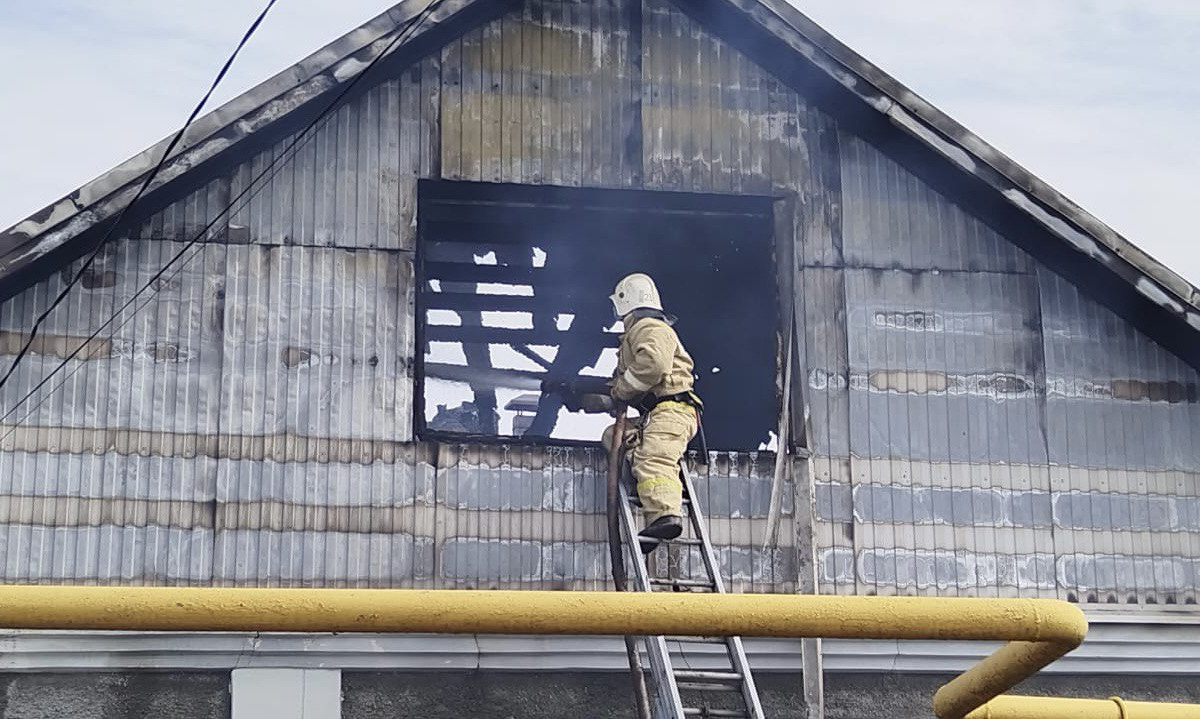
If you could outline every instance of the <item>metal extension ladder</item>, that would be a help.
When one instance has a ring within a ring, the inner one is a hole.
[[[740,637],[648,636],[640,638],[643,652],[648,661],[651,686],[650,708],[653,719],[682,719],[686,717],[738,717],[748,719],[765,719]],[[683,484],[683,504],[685,531],[679,538],[663,543],[655,552],[672,545],[690,554],[698,550],[704,574],[701,579],[652,576],[647,564],[653,555],[643,555],[639,543],[634,511],[640,504],[630,490],[631,481],[627,463],[622,459],[621,479],[619,483],[619,513],[621,540],[625,562],[630,568],[631,590],[646,592],[657,591],[690,591],[724,593],[724,587],[703,514],[698,504],[692,481],[682,461],[680,468],[680,478]],[[703,671],[673,668],[667,639],[671,642],[724,645],[728,666],[721,671]]]

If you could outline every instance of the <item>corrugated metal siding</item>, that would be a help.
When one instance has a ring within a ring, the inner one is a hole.
[[[1033,260],[1012,243],[963,208],[957,206],[866,141],[843,131],[840,135],[841,184],[844,207],[843,235],[846,266],[862,267],[1009,272],[1032,272]]]
[[[3,580],[12,582],[58,580],[187,583],[206,581],[211,574],[213,523],[213,462],[202,455],[215,448],[219,418],[221,353],[213,278],[218,276],[225,250],[220,246],[199,246],[194,257],[178,274],[161,278],[152,302],[139,312],[140,300],[122,312],[116,313],[182,245],[170,242],[119,242],[111,245],[86,279],[48,319],[39,344],[2,392],[6,410],[85,341],[89,333],[117,313],[111,329],[91,341],[67,368],[17,412],[0,431],[0,456]],[[0,331],[18,338],[79,267],[76,263],[0,307]],[[6,353],[3,364],[7,369],[13,355]]]
[[[188,450],[305,459],[340,451],[308,442],[308,438],[402,442],[411,438],[413,323],[410,254],[348,249],[200,244],[188,251],[189,261],[117,317],[110,337],[102,334],[26,405],[32,411],[8,440],[16,447],[76,451],[106,447],[50,435],[66,428],[125,432],[116,442],[134,452],[173,452],[178,438]],[[110,285],[74,292],[45,325],[38,351],[22,364],[4,391],[9,408],[77,347],[182,247],[178,242],[134,241],[113,244],[111,255],[94,269]],[[62,278],[57,275],[4,305],[0,325],[15,338],[57,291]],[[33,437],[33,426],[46,427],[46,436]]]
[[[1057,551],[1072,558],[1062,568],[1081,599],[1123,602],[1152,595],[1160,601],[1195,601],[1200,578],[1200,542],[1196,542],[1200,491],[1200,375],[1060,277],[1039,271],[1048,375],[1047,411],[1052,485],[1056,498],[1056,521],[1072,531],[1058,533]]]
[[[1022,562],[1048,533],[991,516],[989,500],[1008,491],[1045,486],[1046,472],[1028,468],[1047,462],[1041,416],[1041,349],[1036,327],[1036,284],[1032,275],[905,270],[847,269],[846,287],[849,348],[850,488],[863,508],[854,538],[859,563],[857,590],[887,594],[912,586],[921,593],[1011,594],[1040,586],[1041,576],[1004,563]],[[950,490],[952,523],[974,525],[970,534],[945,529],[916,510],[934,487]],[[985,490],[974,496],[953,492],[964,487]]]
[[[607,187],[792,194],[797,198],[796,299],[800,316],[822,592],[1060,596],[1094,602],[1193,602],[1200,577],[1197,374],[1034,261],[970,212],[945,198],[869,143],[837,128],[834,121],[663,0],[647,0],[638,13],[622,2],[529,1],[522,10],[483,26],[364,93],[336,114],[256,196],[215,228],[178,273],[162,278],[145,310],[120,313],[114,330],[88,346],[63,386],[40,393],[30,418],[0,441],[0,536],[4,581],[451,587],[602,588],[606,583],[600,456],[582,449],[420,444],[412,441],[413,271],[418,177]],[[291,139],[278,137],[222,174],[202,176],[111,248],[50,322],[36,350],[2,394],[5,408],[69,353],[282,152]],[[795,526],[789,502],[777,547],[761,550],[772,464],[760,455],[723,455],[698,479],[729,581],[737,590],[788,591],[796,586]],[[0,369],[7,366],[24,330],[63,284],[57,274],[0,307]],[[680,552],[655,560],[657,569],[695,567],[695,558]]]
[[[452,179],[599,187],[628,186],[685,191],[766,194],[774,188],[795,189],[809,174],[809,160],[804,138],[816,114],[798,95],[664,0],[649,0],[636,14],[618,0],[527,2],[520,17],[513,14],[465,35],[442,51],[442,177]],[[634,37],[641,41],[641,75],[634,63]],[[640,143],[642,155],[631,156]],[[630,26],[640,16],[638,28]]]
[[[598,0],[594,2],[546,0],[526,3],[520,14],[512,14],[468,33],[442,50],[441,141],[441,175],[449,179],[571,186],[626,187],[638,183],[638,158],[629,156],[627,146],[633,133],[635,85],[632,77],[630,15],[627,3],[616,0]]]
[[[1050,546],[1048,527],[1024,520],[1027,503],[1001,502],[1017,490],[1048,487],[1042,411],[1044,375],[1038,320],[1037,286],[1030,259],[1009,242],[863,140],[844,132],[820,144],[825,187],[839,187],[838,201],[819,236],[829,236],[829,247],[806,253],[799,283],[807,324],[807,392],[813,407],[812,436],[820,584],[825,591],[883,594],[1041,594],[1053,589],[1052,556],[1038,550]]]
[[[3,469],[6,580],[71,579],[106,581],[198,582],[244,579],[235,568],[247,561],[228,547],[257,552],[243,540],[245,529],[275,530],[269,519],[285,507],[257,502],[255,517],[225,503],[242,485],[252,496],[265,466],[312,481],[322,465],[333,478],[350,471],[349,462],[391,461],[411,431],[412,351],[411,258],[405,253],[340,249],[200,244],[177,275],[163,277],[145,310],[120,314],[110,338],[104,335],[68,366],[61,390],[52,383],[28,403],[34,410],[18,428],[4,430]],[[86,285],[50,316],[40,353],[24,362],[5,392],[8,408],[140,288],[183,245],[164,241],[114,242]],[[3,331],[19,332],[58,290],[63,277],[56,275],[4,306],[0,321]],[[303,498],[286,506],[288,512],[310,513]],[[352,546],[359,538],[349,535],[333,539]],[[299,560],[310,572],[321,566]]]
[[[201,245],[189,254],[190,261],[172,276],[167,274],[155,282],[156,292],[149,292],[134,300],[136,292],[183,247],[179,243],[121,242],[109,246],[81,284],[46,320],[37,343],[4,388],[6,412],[64,359],[80,349],[67,371],[59,374],[7,421],[22,425],[8,441],[33,442],[33,448],[75,451],[94,448],[44,433],[34,438],[32,427],[60,427],[186,433],[215,431],[220,404],[219,385],[221,358],[218,303],[212,278],[219,276],[225,253],[220,245]],[[0,306],[0,330],[6,338],[5,368],[23,341],[25,331],[78,270],[79,262]],[[87,340],[92,331],[112,319],[110,326],[94,340]],[[127,439],[136,452],[149,440]]]
[[[1037,285],[1034,276],[1014,274],[851,269],[846,271],[847,316],[849,344],[850,452],[862,458],[903,458],[960,463],[1046,463],[1046,443],[1041,416],[1043,367],[1040,337],[1037,328]]]
[[[796,190],[810,175],[808,151],[803,137],[810,123],[809,109],[799,95],[737,51],[708,32],[667,0],[646,0],[642,10],[642,128],[645,188],[702,192],[729,192],[743,194],[770,194],[773,188]]]
[[[308,437],[362,440],[404,441],[411,438],[413,323],[411,256],[406,253],[322,248],[245,246],[228,248],[225,263],[222,378],[222,433],[227,436],[270,436],[278,442],[304,442]],[[323,459],[310,445],[308,459]]]
[[[325,118],[294,147],[295,135],[284,136],[223,174],[154,213],[129,234],[134,238],[187,241],[196,237],[211,221],[218,220],[208,237],[237,244],[276,244],[413,250],[415,242],[415,196],[418,177],[429,177],[438,160],[433,149],[440,106],[441,76],[437,55],[420,61],[394,78],[376,85]],[[226,216],[220,213],[238,197],[243,197]]]
[[[212,581],[216,584],[277,586],[434,587],[435,470],[423,447],[399,447],[393,458],[358,462],[245,460],[223,459],[216,466],[216,526]]]
[[[1051,460],[1057,464],[1093,468],[1169,470],[1194,470],[1200,466],[1200,374],[1138,332],[1135,328],[1081,293],[1079,288],[1051,272],[1041,271],[1038,275],[1043,301],[1042,307],[1048,380],[1048,402]]]
[[[206,583],[211,575],[213,558],[213,459],[197,458],[102,454],[6,452],[0,454],[0,511],[0,553],[4,583],[60,581],[84,583],[181,584]]]
[[[407,443],[412,415],[411,255],[394,251],[284,246],[201,244],[178,276],[165,278],[149,305],[76,367],[63,389],[52,392],[20,429],[5,438],[0,459],[1,537],[4,581],[330,586],[604,588],[608,578],[604,540],[602,456],[588,450],[443,446],[437,458],[427,445]],[[791,506],[781,532],[783,549],[760,551],[772,466],[767,459],[723,455],[697,480],[731,586],[760,592],[794,587]],[[116,242],[95,269],[96,279],[50,317],[43,351],[15,375],[11,398],[19,396],[143,283],[182,244],[145,240]],[[17,333],[60,287],[57,275],[3,307],[3,329]]]
[[[1195,602],[1196,544],[1191,539],[1196,513],[1196,373],[1065,281],[1045,270],[1011,243],[862,140],[842,133],[839,144],[844,220],[840,228],[845,270],[808,265],[801,272],[808,341],[808,383],[812,420],[821,587],[834,592],[1058,596],[1084,602]]]
[[[437,473],[436,574],[440,585],[465,588],[603,589],[609,587],[604,506],[604,453],[588,449],[450,445],[441,447]],[[794,588],[796,575],[791,504],[786,505],[779,546],[762,550],[773,463],[766,456],[716,454],[709,468],[693,465],[697,490],[710,517],[710,530],[720,558],[725,579],[738,591],[788,591]],[[653,569],[666,572],[667,564],[679,565],[684,573],[699,570],[698,558],[660,552]]]

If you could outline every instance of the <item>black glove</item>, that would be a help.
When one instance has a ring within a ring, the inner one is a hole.
[[[568,411],[575,412],[581,411],[582,407],[579,396],[572,388],[572,383],[568,380],[548,380],[542,380],[541,387],[542,394],[554,394],[560,397]]]
[[[598,414],[610,412],[615,409],[615,404],[612,398],[606,394],[585,394],[580,397],[581,408],[583,412],[593,414]]]
[[[565,380],[555,380],[547,379],[542,381],[540,389],[543,394],[553,394],[564,395],[569,393],[569,382]]]
[[[582,395],[590,394],[599,395],[610,395],[610,390],[609,379],[601,377],[580,377],[570,381],[570,390],[574,393]]]

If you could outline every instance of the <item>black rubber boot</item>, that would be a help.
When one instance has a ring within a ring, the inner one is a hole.
[[[683,532],[682,519],[679,515],[663,515],[657,519],[639,533],[639,537],[648,537],[661,540],[669,540],[677,538]]]

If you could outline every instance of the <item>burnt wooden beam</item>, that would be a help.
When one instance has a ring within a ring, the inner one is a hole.
[[[494,283],[524,285],[539,283],[550,284],[554,279],[554,275],[544,273],[538,268],[495,265],[484,265],[450,262],[424,262],[424,278],[453,282],[476,283]]]
[[[513,349],[520,354],[544,369],[549,370],[552,366],[552,362],[542,357],[535,352],[527,345],[512,345]]]
[[[424,309],[440,309],[456,311],[485,311],[545,313],[571,312],[570,308],[558,298],[551,300],[541,297],[498,295],[485,295],[442,291],[444,292],[424,292],[422,299]]]
[[[498,207],[558,207],[626,210],[633,207],[653,213],[683,211],[691,213],[720,212],[740,214],[749,213],[770,216],[772,198],[764,195],[735,195],[712,193],[649,191],[637,189],[587,188],[438,180],[420,180],[423,203],[428,205]]]
[[[758,218],[770,215],[754,207],[730,207],[728,203],[716,201],[707,207],[670,207],[654,206],[648,203],[648,198],[629,198],[629,203],[621,206],[593,204],[565,204],[529,205],[510,203],[432,202],[423,208],[424,220],[433,223],[448,222],[452,223],[477,222],[490,224],[527,225],[544,232],[548,225],[561,222],[564,228],[578,227],[582,220],[601,220],[612,217],[665,216],[678,216],[682,218],[727,218],[739,220],[749,217]]]
[[[597,346],[617,346],[618,335],[599,331],[567,331],[528,329],[513,329],[493,327],[477,327],[426,325],[424,333],[424,340],[432,342],[453,342],[516,345],[547,345],[556,346],[568,343],[587,343]]]

